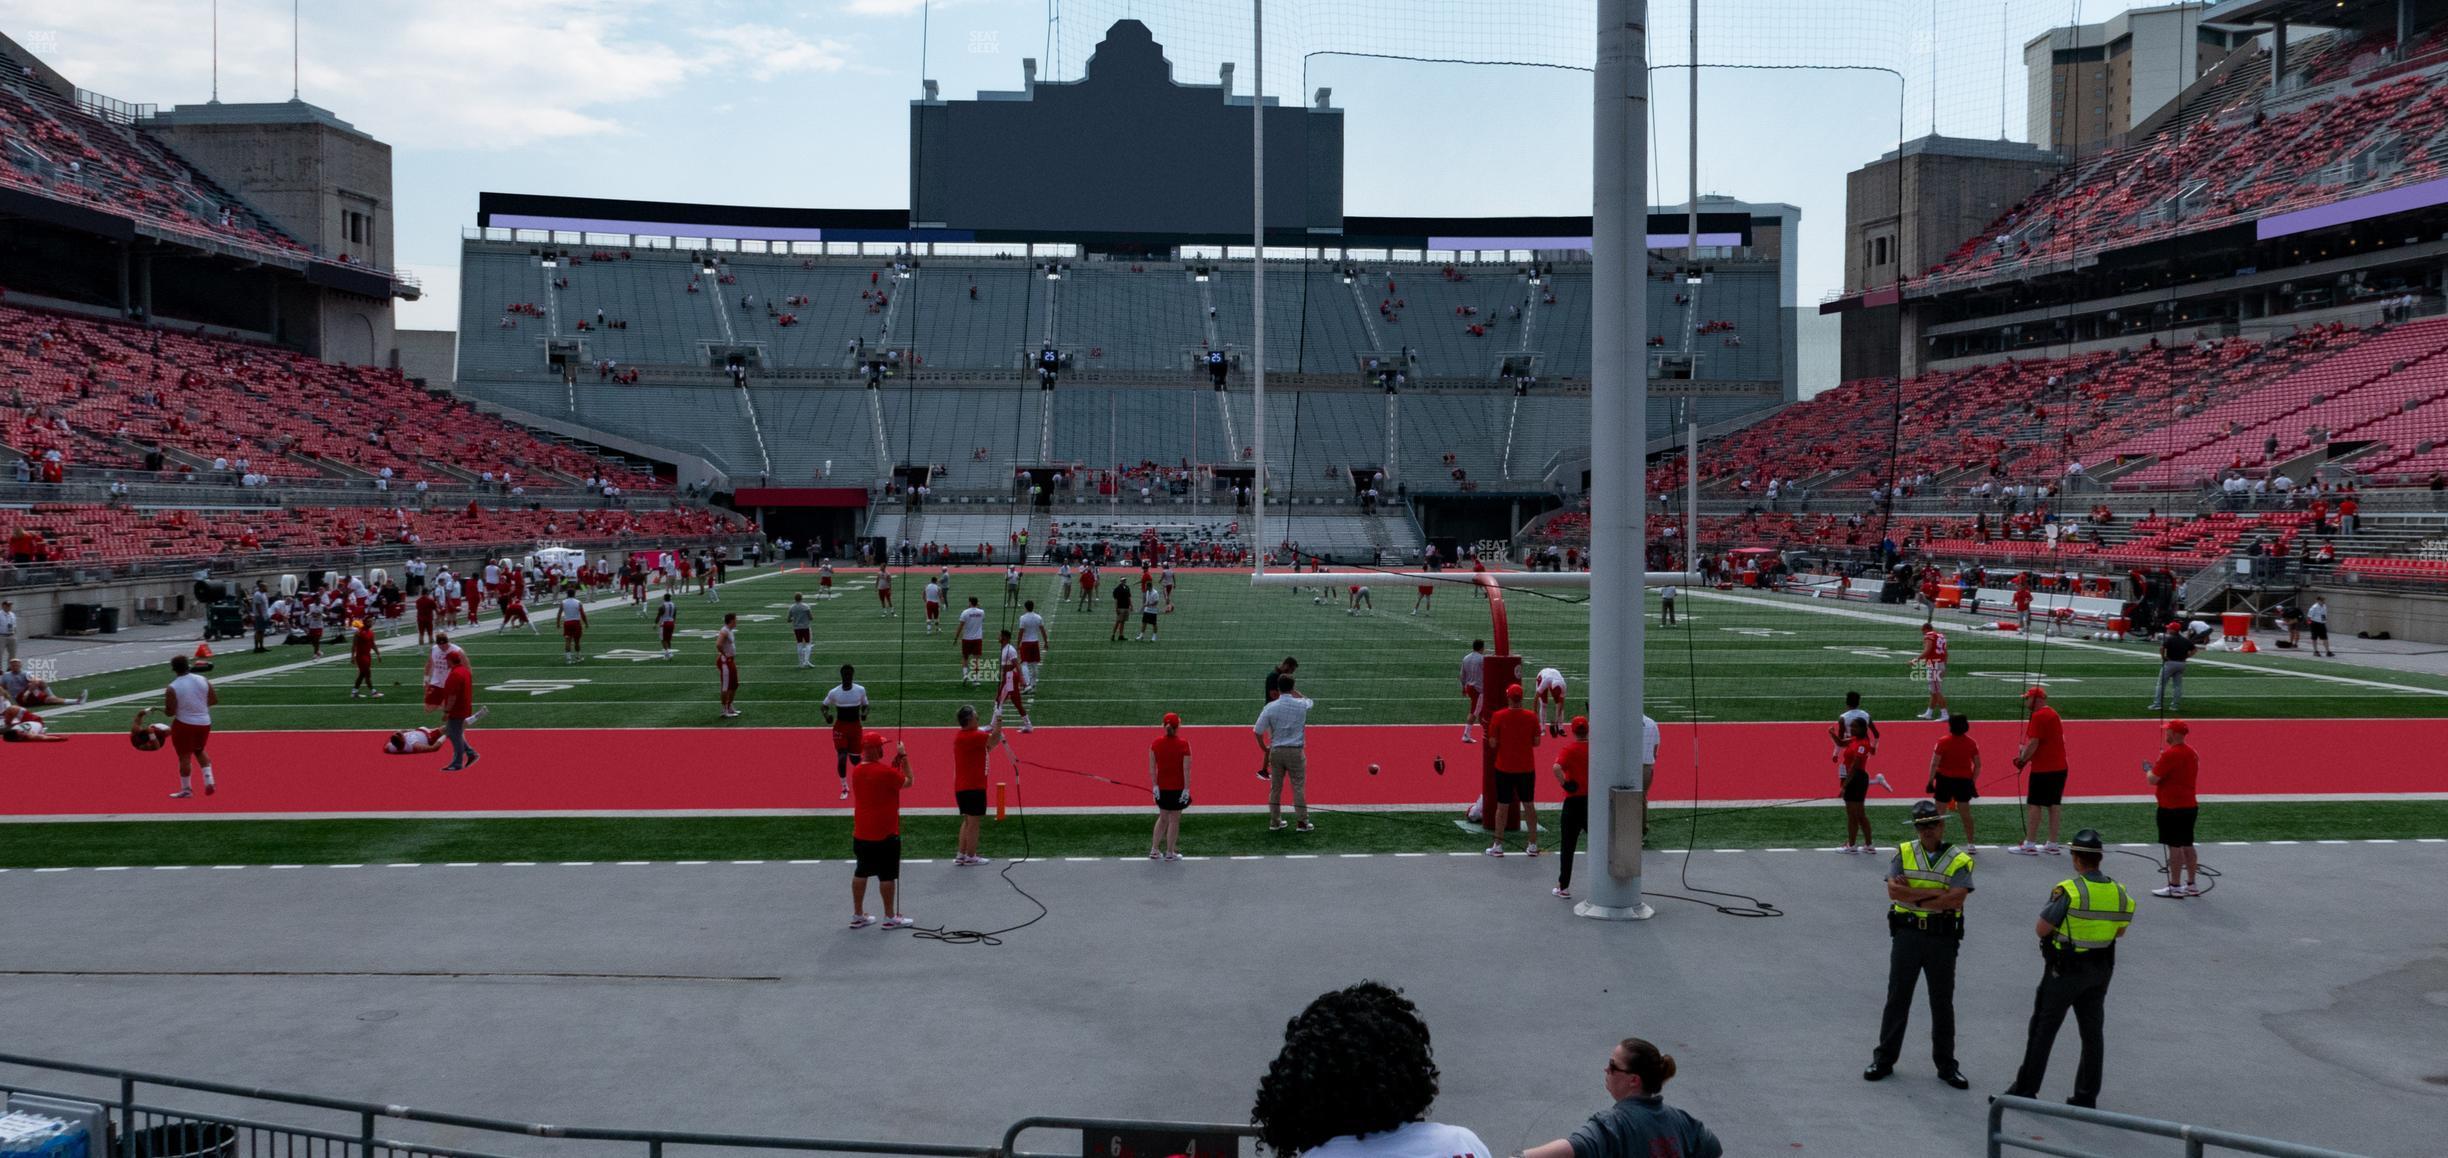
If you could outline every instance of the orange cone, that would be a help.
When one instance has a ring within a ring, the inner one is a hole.
[[[195,650],[193,658],[198,659],[212,659],[213,653],[208,643],[199,643],[199,645]]]
[[[2246,638],[2240,650],[2243,654],[2256,654],[2259,650],[2256,644],[2250,638]]]

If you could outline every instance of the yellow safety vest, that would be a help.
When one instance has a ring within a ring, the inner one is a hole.
[[[1941,846],[1938,855],[1944,858],[1943,867],[1937,862],[1924,863],[1919,841],[1908,841],[1899,846],[1898,854],[1903,876],[1907,883],[1918,887],[1943,889],[1951,886],[1951,877],[1960,871],[1968,871],[1972,866],[1972,859],[1968,853],[1950,846]],[[1901,902],[1894,902],[1891,909],[1897,913],[1918,916],[1945,915],[1943,911],[1926,909]]]
[[[2136,906],[2130,892],[2117,882],[2098,883],[2079,876],[2060,882],[2057,887],[2068,897],[2069,908],[2050,940],[2058,948],[2080,953],[2113,947],[2119,933],[2132,919]]]

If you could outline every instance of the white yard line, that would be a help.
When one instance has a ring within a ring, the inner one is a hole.
[[[1842,607],[1819,606],[1817,601],[1786,601],[1727,592],[1695,591],[1687,593],[1695,598],[1723,601],[1882,624],[1908,626],[1919,623],[1918,616],[1899,616]],[[2352,677],[2272,667],[2259,667],[2235,662],[2197,657],[2189,662],[2194,666],[2228,669],[2268,676],[2281,676],[2420,695],[2448,697],[2448,689],[2427,688]],[[2056,637],[2019,637],[2016,641],[2046,647],[2066,647],[2113,654],[2153,664],[2159,662],[2156,653],[2135,651],[2099,643]]]

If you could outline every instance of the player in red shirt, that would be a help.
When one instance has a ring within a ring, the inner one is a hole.
[[[1923,634],[1923,649],[1912,663],[1913,667],[1926,677],[1928,692],[1928,707],[1915,718],[1924,720],[1943,719],[1948,715],[1947,700],[1942,686],[1948,654],[1948,645],[1945,635],[1932,627],[1925,627]]]
[[[1526,814],[1527,856],[1539,856],[1537,818],[1534,804],[1535,780],[1535,750],[1540,740],[1541,729],[1536,713],[1522,706],[1523,689],[1517,682],[1506,687],[1507,707],[1496,710],[1488,722],[1488,740],[1494,751],[1496,799],[1487,813],[1493,841],[1485,853],[1499,858],[1504,854],[1503,835],[1517,819]]]
[[[1937,741],[1931,756],[1927,791],[1942,811],[1956,811],[1964,827],[1966,852],[1976,852],[1972,802],[1979,796],[1978,783],[1982,768],[1977,743],[1969,737],[1969,718],[1953,714],[1948,721],[1948,734]]]
[[[893,763],[884,763],[884,738],[880,732],[863,737],[864,761],[852,770],[849,781],[853,804],[852,844],[855,863],[852,887],[854,914],[849,926],[855,930],[877,922],[864,911],[868,879],[878,879],[886,929],[905,928],[915,923],[897,909],[897,882],[901,861],[900,796],[913,782],[906,748],[897,744]]]
[[[523,600],[523,592],[519,586],[511,585],[506,588],[502,598],[502,615],[501,630],[505,631],[514,626],[526,626],[532,635],[540,634],[530,619]]]
[[[1179,736],[1180,716],[1169,711],[1162,718],[1163,732],[1149,747],[1149,765],[1153,797],[1158,811],[1152,834],[1148,859],[1179,860],[1178,838],[1181,813],[1188,806],[1190,795],[1191,750],[1188,742]]]
[[[972,706],[964,705],[957,712],[958,729],[952,742],[953,790],[960,820],[955,865],[964,867],[989,863],[978,853],[979,833],[986,807],[988,765],[992,749],[1004,742],[999,724],[990,730],[978,728],[978,713]]]
[[[2027,773],[2026,801],[2027,809],[2026,833],[2022,843],[2006,850],[2018,855],[2058,854],[2061,850],[2058,840],[2062,799],[2068,778],[2068,763],[2061,718],[2047,703],[2047,689],[2037,686],[2027,689],[2023,695],[2030,710],[2026,730],[2026,741],[2013,761],[2016,768]],[[2048,841],[2044,848],[2033,843],[2045,812]]]
[[[1563,793],[1558,881],[1550,892],[1558,898],[1569,899],[1573,861],[1581,835],[1587,828],[1588,750],[1588,722],[1586,717],[1574,716],[1569,723],[1569,737],[1550,768]]]
[[[2017,616],[2018,628],[2025,631],[2029,630],[2031,615],[2032,593],[2029,585],[2018,579],[2014,586],[2012,605]]]
[[[2167,849],[2167,886],[2153,890],[2153,896],[2173,898],[2200,896],[2195,830],[2199,809],[2197,790],[2198,755],[2188,744],[2189,724],[2181,719],[2168,719],[2163,725],[2165,748],[2156,760],[2143,763],[2147,781],[2155,788],[2159,840]]]
[[[1424,583],[1417,586],[1414,607],[1409,614],[1416,616],[1425,614],[1433,616],[1432,605],[1435,583]]]
[[[1875,749],[1868,735],[1869,721],[1864,717],[1855,717],[1851,721],[1838,753],[1840,792],[1846,819],[1845,843],[1840,852],[1875,852],[1875,835],[1866,813],[1866,796],[1870,781],[1867,760]],[[1859,845],[1855,841],[1856,831],[1860,836]]]
[[[351,698],[359,698],[361,688],[373,698],[382,698],[382,693],[373,683],[372,668],[380,651],[375,633],[369,621],[361,619],[354,622],[355,629],[351,638],[351,657],[357,673],[351,689]]]

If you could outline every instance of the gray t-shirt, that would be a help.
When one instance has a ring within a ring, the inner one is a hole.
[[[1568,1138],[1575,1158],[1722,1158],[1724,1151],[1717,1137],[1689,1113],[1664,1104],[1659,1094],[1625,1098],[1593,1115]]]
[[[788,623],[795,629],[809,629],[812,624],[812,609],[803,602],[793,602],[787,612]]]

